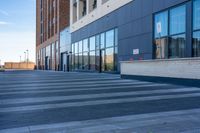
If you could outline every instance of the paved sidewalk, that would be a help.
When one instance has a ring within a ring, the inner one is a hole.
[[[119,75],[93,73],[72,73],[37,71],[9,71],[4,73],[0,73],[0,133],[200,133],[200,88],[160,83],[132,80],[120,79]]]

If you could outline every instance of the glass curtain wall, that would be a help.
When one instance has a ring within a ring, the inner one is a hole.
[[[156,14],[154,18],[154,37],[155,57],[158,59],[177,58],[181,58],[185,57],[186,33],[186,7],[187,6],[183,5],[178,7]]]
[[[102,66],[100,66],[101,62],[101,60],[103,57],[103,63],[104,71],[110,72],[118,70],[117,69],[117,63],[118,43],[118,31],[117,29],[113,29],[108,31],[82,40],[73,44],[72,45],[72,62],[71,62],[73,67],[71,68],[74,70],[83,70],[100,71],[100,70]],[[102,54],[100,58],[100,52],[103,51],[103,56]]]

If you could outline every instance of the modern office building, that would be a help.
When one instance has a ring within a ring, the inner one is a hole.
[[[67,27],[69,27],[70,21],[69,16],[70,18],[70,9],[69,11],[70,5],[70,0],[36,0],[36,28],[36,59],[37,67],[38,69],[49,70],[60,70],[61,66],[61,62],[60,43],[60,35],[63,30]],[[71,47],[69,50],[70,51]]]
[[[70,7],[71,13],[70,20],[71,39],[72,47],[72,69],[75,70],[87,71],[120,72],[120,61],[148,60],[155,59],[192,58],[200,56],[200,0],[70,0]]]

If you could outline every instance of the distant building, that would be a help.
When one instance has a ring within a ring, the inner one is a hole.
[[[70,9],[69,11],[70,5],[70,1],[68,0],[36,0],[36,28],[36,61],[37,67],[38,69],[49,70],[60,70],[61,63],[60,58],[61,60],[60,47],[60,32],[64,30],[67,27],[69,27],[70,19],[69,20],[70,14]]]
[[[26,70],[34,70],[35,68],[35,63],[31,62],[5,62],[4,68],[7,69],[11,69]]]

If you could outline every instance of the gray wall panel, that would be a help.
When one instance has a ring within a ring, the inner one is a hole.
[[[123,60],[137,59],[141,57],[144,59],[152,59],[153,57],[153,22],[153,14],[161,11],[173,6],[175,6],[184,2],[188,1],[189,0],[136,0],[132,2],[107,15],[96,21],[75,32],[72,33],[72,42],[75,42],[81,40],[111,29],[117,27],[119,32],[118,34],[119,40],[119,52],[118,56],[120,61]],[[140,55],[133,55],[131,50],[139,48],[141,53]]]

